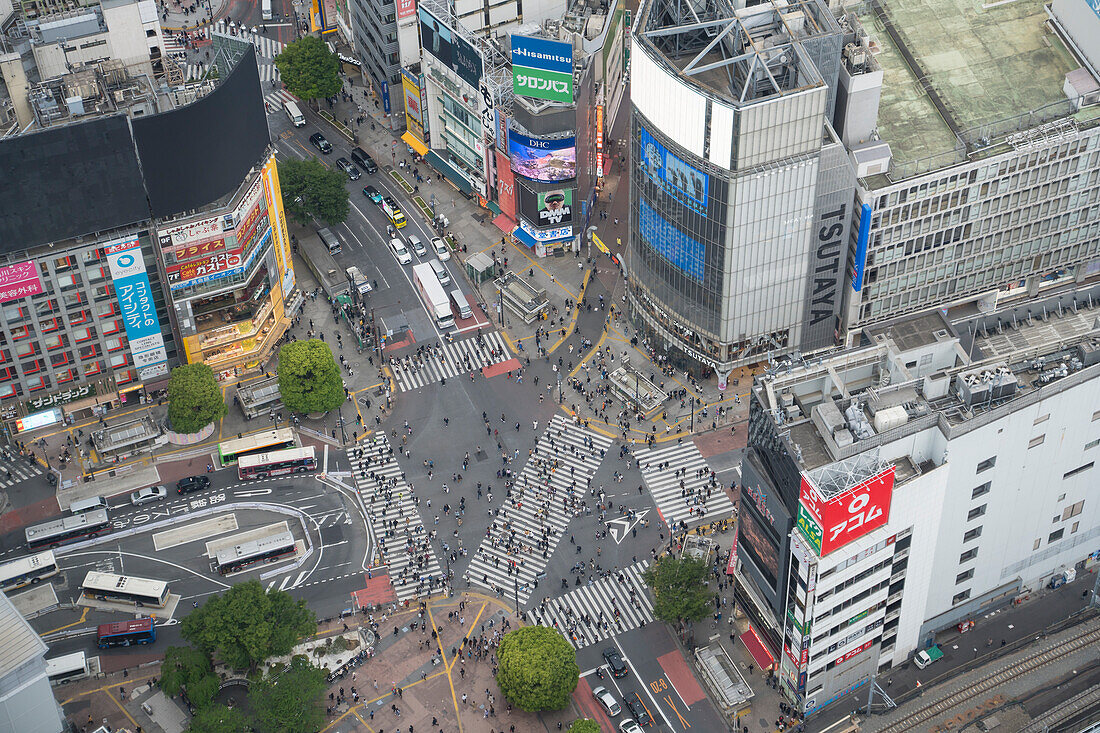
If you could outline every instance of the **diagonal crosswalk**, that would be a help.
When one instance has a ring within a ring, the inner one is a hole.
[[[544,626],[557,628],[575,648],[580,649],[644,625],[654,620],[652,603],[643,578],[643,573],[650,563],[647,559],[622,570],[613,571],[607,576],[580,586],[565,594],[541,602],[525,613],[526,618]]]
[[[555,550],[572,517],[581,512],[580,503],[611,442],[611,438],[589,431],[558,413],[537,441],[532,455],[505,499],[503,507],[495,512],[492,522],[465,575],[467,581],[526,603]]]
[[[671,527],[681,522],[693,524],[719,519],[733,514],[734,506],[719,484],[712,480],[710,468],[692,441],[669,445],[660,445],[653,448],[639,447],[633,451],[647,487],[664,521]]]
[[[411,355],[391,360],[390,366],[400,392],[417,389],[444,379],[468,374],[485,366],[506,361],[512,357],[499,331],[490,331],[479,338],[473,337],[433,346],[422,358]]]
[[[383,556],[398,600],[402,601],[429,594],[443,587],[443,576],[438,559],[431,547],[432,534],[425,527],[418,510],[418,502],[395,457],[395,453],[384,434],[376,434],[360,441],[350,456],[354,479],[367,510],[369,520]]]

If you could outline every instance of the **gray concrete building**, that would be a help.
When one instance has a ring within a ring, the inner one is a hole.
[[[46,671],[45,657],[47,646],[16,609],[4,593],[0,592],[0,730],[15,731],[22,733],[59,733],[66,728],[63,715],[54,697]]]

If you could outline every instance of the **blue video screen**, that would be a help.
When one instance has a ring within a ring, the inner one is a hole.
[[[697,282],[702,283],[704,276],[705,245],[692,238],[678,229],[662,217],[644,201],[639,201],[639,232],[642,239],[646,244],[686,275]]]

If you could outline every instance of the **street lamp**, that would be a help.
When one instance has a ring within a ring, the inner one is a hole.
[[[513,578],[514,584],[514,592],[515,612],[518,617],[519,613],[518,587],[518,576]]]

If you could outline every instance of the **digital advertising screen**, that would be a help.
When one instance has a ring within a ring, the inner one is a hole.
[[[705,268],[705,245],[676,228],[643,200],[639,200],[639,233],[643,241],[651,248],[687,276],[700,283],[703,281]]]
[[[573,203],[574,199],[574,188],[567,188],[545,191],[533,191],[526,186],[520,185],[520,212],[524,218],[537,228],[559,227],[574,223]]]
[[[480,52],[466,41],[453,33],[452,29],[424,8],[419,6],[418,11],[423,49],[453,71],[474,88],[478,88],[481,80],[483,64]]]
[[[641,163],[651,180],[687,207],[705,215],[709,188],[709,177],[703,172],[691,166],[668,150],[642,126],[641,131]]]
[[[542,182],[551,183],[573,179],[576,174],[576,146],[575,137],[553,140],[532,138],[509,129],[508,140],[512,169],[518,174],[529,179]]]

